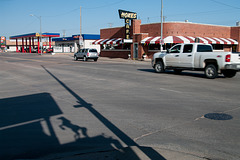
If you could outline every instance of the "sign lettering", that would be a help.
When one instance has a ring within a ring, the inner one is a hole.
[[[125,37],[126,39],[130,39],[131,32],[130,31],[130,20],[137,19],[137,13],[133,12],[126,11],[122,10],[119,10],[119,15],[120,19],[125,19]]]
[[[130,20],[129,19],[125,19],[125,37],[126,39],[130,39]]]
[[[126,11],[122,10],[119,10],[119,13],[120,19],[137,19],[137,13],[133,12]]]

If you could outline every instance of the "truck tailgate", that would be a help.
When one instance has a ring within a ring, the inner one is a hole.
[[[240,63],[240,53],[232,53],[231,58],[231,62],[234,63]]]

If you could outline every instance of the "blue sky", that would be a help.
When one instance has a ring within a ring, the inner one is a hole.
[[[64,31],[67,37],[75,34],[79,34],[80,30],[80,6],[82,6],[82,32],[86,34],[99,34],[101,28],[108,28],[109,26],[116,27],[124,26],[124,20],[120,19],[119,20],[118,9],[120,9],[137,12],[138,18],[142,20],[142,24],[160,22],[161,4],[161,0],[0,0],[0,10],[1,14],[0,29],[0,36],[5,36],[8,38],[10,36],[28,33],[39,32],[40,30],[39,19],[29,16],[32,14],[42,17],[42,28],[43,32],[51,32],[63,34]],[[164,10],[164,16],[166,16],[166,22],[171,21],[180,21],[189,20],[189,22],[198,23],[231,26],[236,26],[236,21],[240,21],[240,0],[163,0]]]

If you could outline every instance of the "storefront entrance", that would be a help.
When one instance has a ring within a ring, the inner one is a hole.
[[[133,57],[134,59],[138,59],[138,43],[134,43],[133,51],[134,49]]]

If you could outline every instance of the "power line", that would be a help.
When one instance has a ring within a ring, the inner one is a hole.
[[[101,6],[88,8],[89,7],[81,7],[84,9],[96,9],[103,8],[111,6],[124,2],[126,0],[122,0],[112,3],[104,5]],[[69,11],[61,14],[50,16],[41,16],[44,17],[57,17],[66,15],[76,11],[77,11],[81,10],[79,8],[75,8],[75,9]]]
[[[41,16],[44,17],[56,17],[66,15],[71,13],[75,11],[78,11],[79,9],[80,8],[76,8],[72,10],[61,14],[50,16]]]
[[[209,11],[197,12],[185,13],[171,14],[166,14],[167,17],[171,17],[175,16],[173,17],[179,16],[183,16],[187,15],[187,16],[191,15],[195,15],[198,14],[196,15],[203,14],[214,14],[219,12],[223,13],[223,11],[227,11],[231,10],[232,11],[231,9],[227,9],[223,10],[217,10]],[[152,16],[154,17],[149,17],[141,18],[141,19],[146,21],[150,21],[150,19],[158,19],[161,17],[159,16]]]
[[[238,9],[240,9],[239,7],[232,6],[225,3],[220,2],[215,0],[209,0],[211,1],[219,4],[233,8]]]
[[[111,6],[124,2],[126,0],[122,0],[112,3],[100,6],[96,7],[86,8],[88,7],[82,7],[85,9],[96,9],[103,8]]]

